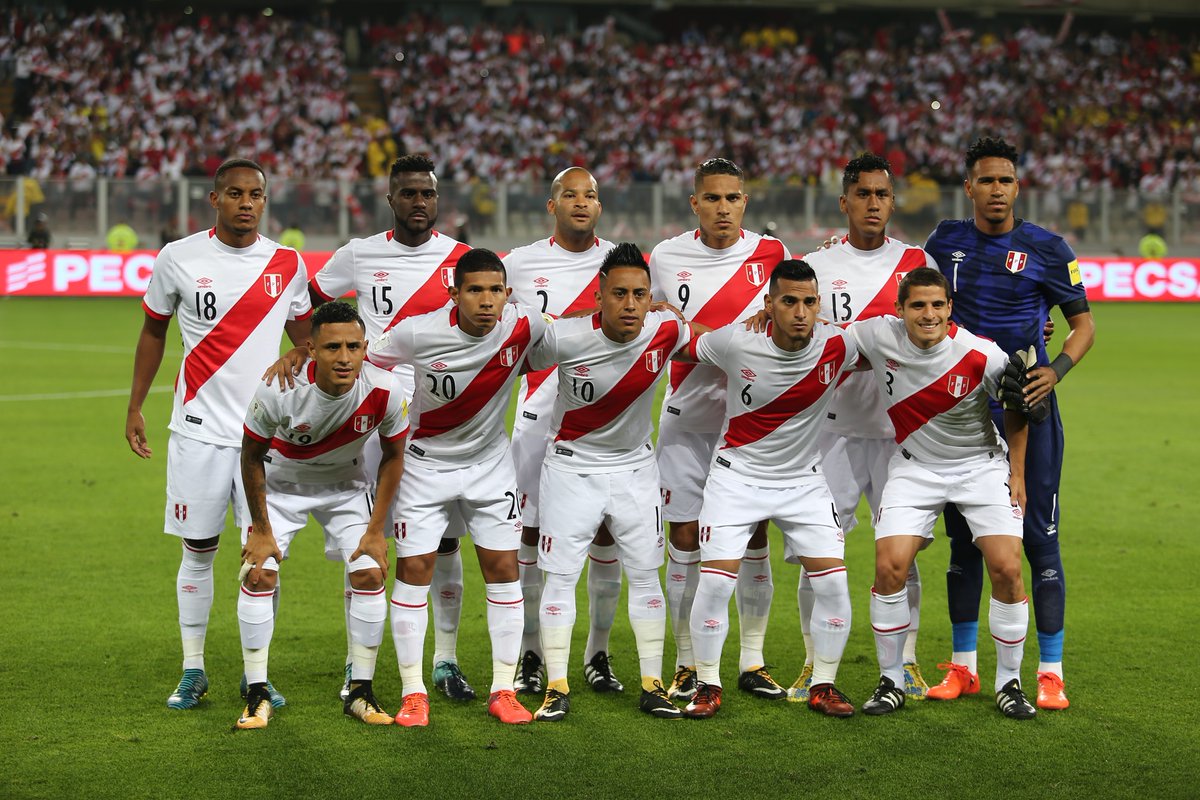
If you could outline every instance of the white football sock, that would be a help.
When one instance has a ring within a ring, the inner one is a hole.
[[[402,697],[414,693],[427,693],[423,680],[423,647],[428,624],[428,599],[429,587],[408,585],[396,579],[390,604],[390,615],[393,638],[402,685]]]
[[[904,663],[917,663],[916,650],[920,621],[920,609],[922,594],[922,587],[920,573],[915,559],[910,567],[906,580],[906,585],[910,615],[910,624],[904,646]]]
[[[581,575],[581,570],[568,574],[545,572],[543,590],[540,602],[540,635],[543,655],[546,667],[548,684],[565,685],[571,644],[571,633],[576,617],[575,587]]]
[[[344,564],[343,581],[344,614],[345,618],[347,648],[346,665],[352,664],[353,642],[350,619],[350,611],[353,588],[352,588],[349,577],[348,564]],[[384,602],[386,617],[386,595]]]
[[[802,567],[797,592],[797,600],[799,612],[802,636],[805,649],[805,665],[812,665],[814,657],[814,646],[811,631],[811,620],[815,601],[812,586],[807,572]]]
[[[746,551],[738,575],[735,593],[736,605],[739,617],[740,652],[739,668],[742,672],[763,667],[765,663],[764,644],[773,592],[773,581],[768,547]]]
[[[452,553],[438,553],[429,589],[432,606],[435,632],[434,665],[443,661],[457,662],[456,647],[461,613],[463,592],[463,570],[460,547]]]
[[[177,575],[177,597],[181,638],[184,652],[183,669],[204,669],[204,646],[208,621],[213,599],[213,564],[218,549],[216,545],[203,549],[194,549],[183,541],[181,563]]]
[[[699,578],[700,556],[699,550],[691,551],[680,551],[668,542],[667,548],[668,553],[666,595],[676,647],[676,666],[694,667],[695,663],[690,630],[690,618]]]
[[[493,660],[493,674],[491,691],[512,690],[517,663],[519,659],[524,612],[522,589],[519,581],[486,584],[487,620]]]
[[[1024,643],[1027,633],[1029,618],[1028,601],[1024,600],[1013,604],[1006,604],[992,597],[989,606],[989,628],[996,647],[997,659],[997,669],[995,681],[995,692],[1015,677],[1019,682]]]
[[[348,616],[351,641],[349,652],[352,662],[351,680],[356,681],[373,680],[379,647],[382,641],[388,606],[385,588],[381,586],[374,590],[352,590]]]
[[[872,588],[870,604],[870,618],[874,636],[881,675],[890,679],[897,688],[903,689],[903,643],[909,624],[909,611],[906,588],[901,588],[900,592],[890,595],[879,595]]]
[[[953,651],[950,659],[951,663],[966,666],[972,674],[978,675],[977,658],[977,651],[962,652],[958,651]]]
[[[834,683],[851,628],[851,605],[846,568],[842,566],[816,572],[809,575],[815,601],[811,624],[815,653],[812,684]]]
[[[692,644],[695,652],[697,676],[699,681],[716,686],[722,686],[719,671],[722,650],[729,628],[729,601],[735,590],[737,582],[737,574],[702,566],[692,610],[691,627]]]
[[[543,579],[542,571],[537,567],[537,545],[527,545],[522,543],[518,550],[519,577],[524,601],[524,619],[521,652],[530,651],[540,654],[541,650],[539,638],[539,613]]]
[[[609,641],[621,590],[621,565],[618,559],[618,549],[616,545],[600,546],[593,543],[590,547],[588,564],[587,591],[589,602],[589,633],[584,655],[584,664],[588,663],[597,651],[609,651]]]
[[[1037,670],[1039,673],[1046,672],[1056,675],[1061,679],[1063,679],[1063,671],[1062,662],[1039,662]]]
[[[626,569],[629,585],[629,616],[637,649],[643,689],[650,689],[655,681],[661,681],[666,622],[665,601],[657,570]]]
[[[239,590],[237,609],[241,642],[243,651],[245,676],[248,684],[265,682],[267,678],[267,664],[269,647],[273,634],[274,623],[273,590],[264,592],[253,592],[242,585]]]

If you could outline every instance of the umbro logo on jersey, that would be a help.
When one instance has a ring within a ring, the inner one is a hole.
[[[540,276],[535,278],[533,282],[536,286],[541,287],[547,286],[551,279],[544,277]]]
[[[517,361],[519,353],[519,345],[514,345],[503,349],[499,355],[499,359],[502,366],[507,367],[512,367]]]
[[[741,374],[746,380],[751,381],[756,378],[756,373],[749,369],[742,369]]]
[[[356,433],[366,433],[375,427],[376,415],[356,415],[353,420],[353,427]]]
[[[295,426],[292,430],[299,433],[304,433],[311,430],[311,426],[307,424],[303,423],[301,425]]]
[[[264,290],[268,296],[275,298],[279,297],[282,292],[283,286],[283,281],[282,274],[278,273],[268,273],[263,275],[263,282]]]
[[[586,365],[582,365],[575,367],[573,371],[576,375],[585,376],[589,374],[590,370]]]
[[[892,359],[887,359],[885,362],[886,368],[894,371],[899,369],[899,363]]]
[[[204,277],[200,277],[196,282],[198,287],[203,288],[208,288],[213,282],[212,278]]]
[[[437,371],[441,371],[447,368],[448,365],[443,362],[439,361],[430,365],[433,370]]]
[[[966,254],[961,251],[956,251],[951,254],[952,260],[959,262],[965,258]]]
[[[441,279],[445,288],[451,288],[454,284],[454,267],[446,267],[444,266],[440,268]]]
[[[646,369],[652,373],[657,374],[661,369],[664,363],[663,356],[663,351],[660,349],[656,349],[645,353],[644,362]]]
[[[761,286],[764,282],[766,278],[765,265],[763,262],[746,262],[745,267],[746,277],[751,284],[755,286]]]
[[[817,377],[819,382],[823,385],[828,385],[832,381],[836,371],[835,366],[833,362],[824,362],[818,365]]]
[[[832,282],[832,286],[839,289],[844,287],[848,285],[846,280],[838,279]]]
[[[681,271],[677,273],[677,276],[680,280],[685,281],[691,278],[693,274],[685,270],[686,271]]]
[[[955,374],[951,374],[948,379],[947,386],[949,394],[954,397],[960,398],[968,394],[970,381],[968,377]]]
[[[1021,272],[1025,267],[1027,259],[1027,253],[1016,251],[1008,251],[1005,264],[1007,270],[1014,274]]]
[[[377,283],[385,283],[387,279],[389,274],[383,271],[373,273],[373,277],[375,278]]]

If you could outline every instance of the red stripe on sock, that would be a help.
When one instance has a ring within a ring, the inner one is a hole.
[[[809,571],[808,576],[810,579],[815,578],[822,577],[840,572],[846,572],[846,566],[841,566],[832,568],[819,572],[814,573]]]
[[[1024,642],[1026,638],[1024,636],[1017,640],[1013,640],[1011,641],[1002,639],[992,634],[992,637],[995,641],[1005,645],[1015,645],[1020,644]]]
[[[706,568],[702,567],[700,570],[701,574],[707,573],[722,576],[733,580],[737,580],[737,574],[713,568]]]
[[[241,591],[246,595],[257,598],[273,596],[275,589],[263,592],[255,592],[251,591],[242,584]]]
[[[486,598],[487,602],[494,605],[511,606],[521,604],[525,601],[523,598],[510,601],[505,601],[495,600],[491,598]]]
[[[381,587],[376,590],[362,590],[352,589],[352,593],[354,594],[366,596],[376,596],[385,592],[385,587]]]
[[[872,624],[872,628],[876,633],[883,634],[891,634],[900,631],[906,630],[910,627],[910,623],[892,628],[880,628]]]
[[[428,602],[424,602],[419,604],[408,604],[400,602],[392,598],[389,603],[400,607],[412,609],[418,609],[427,607]]]

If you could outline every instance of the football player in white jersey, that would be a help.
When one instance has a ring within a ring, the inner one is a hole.
[[[604,522],[614,538],[629,584],[629,614],[639,656],[641,680],[640,710],[659,718],[681,718],[680,710],[671,702],[660,679],[667,614],[659,574],[665,544],[661,519],[658,473],[651,441],[651,412],[656,386],[672,355],[691,338],[688,323],[670,311],[651,311],[650,272],[637,245],[623,242],[610,251],[600,268],[599,311],[589,317],[557,320],[529,358],[534,369],[556,365],[557,394],[540,486],[541,513],[538,564],[546,576],[540,603],[541,635],[547,670],[547,691],[535,719],[559,722],[571,709],[567,672],[572,630],[576,615],[575,589],[597,527]]]
[[[839,205],[847,220],[848,232],[833,245],[808,254],[803,259],[813,267],[824,291],[822,317],[839,324],[880,315],[894,315],[898,282],[910,269],[937,265],[921,248],[905,244],[887,235],[886,228],[894,210],[893,176],[888,161],[874,154],[866,153],[849,161],[844,170]],[[861,496],[865,495],[872,513],[877,512],[890,458],[898,448],[894,441],[894,431],[871,374],[855,372],[840,384],[819,437],[823,468],[844,532],[848,533],[856,526],[856,510]],[[928,690],[915,657],[921,595],[920,577],[915,560],[906,581],[912,623],[905,642],[904,688],[909,699],[923,699]],[[806,702],[813,669],[812,639],[808,625],[815,599],[807,572],[802,570],[797,596],[806,650],[805,667],[789,691],[789,699]]]
[[[984,556],[992,586],[988,624],[997,650],[996,703],[1003,715],[1015,719],[1031,719],[1037,712],[1021,689],[1020,669],[1030,613],[1022,576],[1022,548],[1027,427],[1023,413],[1005,410],[1008,455],[990,416],[988,397],[997,397],[1009,358],[994,342],[976,336],[949,321],[952,308],[947,280],[937,269],[917,267],[901,280],[895,309],[900,318],[880,316],[853,323],[848,328],[864,358],[871,363],[878,390],[884,395],[901,450],[893,456],[875,521],[876,567],[869,608],[881,673],[880,683],[862,709],[869,715],[889,714],[903,707],[903,644],[910,618],[905,581],[912,559],[932,540],[934,523],[947,503],[955,503],[970,526],[974,542]]]
[[[818,437],[841,377],[858,364],[858,350],[850,336],[837,326],[816,323],[821,305],[816,274],[804,261],[785,260],[774,268],[763,304],[770,321],[766,331],[756,332],[737,322],[697,337],[679,357],[720,368],[729,380],[724,423],[705,486],[699,524],[702,567],[690,624],[697,665],[698,690],[683,713],[690,718],[711,718],[721,707],[722,687],[719,672],[721,653],[728,629],[728,608],[749,538],[764,514],[784,532],[785,559],[806,569],[816,598],[811,614],[816,666],[808,706],[828,716],[847,717],[855,712],[852,703],[835,687],[836,674],[850,632],[851,606],[844,558],[844,535],[833,500],[822,473]]]
[[[595,307],[599,267],[614,244],[596,237],[595,229],[602,210],[596,179],[585,169],[572,166],[558,174],[552,183],[546,210],[556,219],[552,237],[512,250],[504,259],[512,301],[534,307],[555,318]],[[539,532],[539,483],[557,386],[552,368],[522,375],[512,439],[512,454],[521,496],[523,531],[519,559],[526,614],[522,646],[523,652],[515,685],[519,693],[542,695],[544,689],[538,609],[542,588],[542,574],[536,563]],[[612,671],[608,643],[620,594],[621,570],[615,543],[603,524],[589,550],[587,588],[589,603],[589,635],[584,653],[585,677],[595,691],[623,691],[623,686]]]
[[[384,582],[387,564],[386,543],[377,547],[391,518],[386,502],[374,507],[374,491],[363,465],[363,445],[377,432],[383,449],[376,484],[383,497],[393,497],[403,469],[403,438],[408,429],[404,395],[392,373],[363,363],[366,352],[365,325],[352,307],[340,301],[323,305],[312,317],[311,361],[284,393],[260,382],[246,417],[241,452],[241,468],[252,525],[243,530],[243,577],[239,591],[238,615],[248,687],[246,707],[234,728],[251,729],[266,727],[273,711],[266,686],[268,657],[275,619],[272,597],[281,562],[287,558],[292,540],[312,515],[324,530],[326,556],[344,562],[351,575],[352,594],[350,620],[353,657],[351,689],[343,712],[371,725],[387,725],[393,721],[376,700],[372,682],[387,611]],[[372,539],[364,535],[370,527],[380,534]]]
[[[396,220],[393,229],[362,238],[355,238],[337,250],[308,284],[314,307],[352,291],[365,322],[370,342],[404,319],[449,306],[454,264],[470,247],[435,230],[438,214],[438,197],[435,165],[427,156],[412,154],[398,157],[391,166],[387,199]],[[433,683],[452,699],[471,700],[476,695],[458,665],[456,649],[463,590],[463,570],[458,538],[464,533],[460,518],[454,517],[447,537],[441,542],[431,585],[435,635]],[[403,363],[395,368],[406,397],[413,397],[413,369]],[[368,475],[372,475],[379,458],[379,447],[373,440],[366,449]],[[342,689],[343,700],[349,691],[350,643],[348,639],[345,683]],[[300,352],[290,359],[292,373],[308,354]],[[348,616],[351,591],[348,572],[345,579],[346,612]]]
[[[213,564],[231,501],[238,526],[244,523],[244,498],[239,467],[242,420],[262,371],[276,359],[282,332],[297,344],[308,340],[311,309],[305,286],[307,272],[299,254],[259,235],[258,230],[268,191],[263,168],[246,159],[233,159],[218,167],[209,201],[216,214],[215,227],[168,244],[158,254],[143,303],[145,318],[137,345],[124,436],[135,455],[148,460],[152,455],[141,409],[162,360],[171,316],[177,317],[185,355],[176,383],[168,446],[165,532],[182,538],[182,558],[176,584],[183,653],[183,676],[166,704],[175,709],[192,709],[208,691],[203,648],[213,596]],[[285,699],[272,689],[272,704],[282,706]]]
[[[494,668],[488,712],[505,723],[529,723],[532,715],[518,703],[513,687],[524,616],[517,561],[521,529],[516,481],[504,422],[512,389],[530,350],[544,335],[549,321],[537,310],[508,303],[503,262],[490,250],[476,249],[463,254],[455,268],[454,306],[403,320],[370,345],[369,361],[388,369],[402,362],[413,365],[416,381],[404,475],[395,501],[397,572],[391,604],[391,623],[404,694],[396,722],[407,727],[428,725],[429,702],[422,676],[423,647],[427,621],[427,597],[439,542],[445,535],[453,511],[461,515],[470,530],[486,586],[487,616]]]
[[[650,256],[654,298],[675,304],[687,319],[711,330],[758,312],[768,278],[775,265],[791,256],[780,240],[742,229],[741,224],[748,200],[740,167],[724,158],[712,158],[698,165],[690,204],[698,219],[698,228],[657,244]],[[674,363],[670,367],[670,384],[662,408],[658,436],[658,460],[662,481],[664,519],[670,523],[667,580],[667,594],[676,646],[676,672],[669,691],[672,698],[691,699],[697,682],[689,626],[690,612],[699,574],[698,520],[704,484],[725,411],[725,374],[710,365]],[[762,653],[773,589],[765,522],[750,540],[736,590],[741,638],[739,687],[765,699],[783,699],[786,693],[768,674]]]

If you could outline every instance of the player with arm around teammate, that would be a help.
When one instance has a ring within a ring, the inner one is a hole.
[[[882,316],[850,324],[848,329],[864,358],[872,365],[877,385],[886,400],[900,450],[892,459],[875,523],[876,569],[869,607],[881,677],[872,697],[861,708],[870,716],[892,713],[903,707],[903,645],[910,619],[904,579],[917,552],[931,542],[934,524],[946,503],[955,503],[968,521],[977,546],[984,555],[993,588],[988,621],[997,651],[996,704],[1005,717],[1027,720],[1037,713],[1021,689],[1020,668],[1028,622],[1028,605],[1021,575],[1022,516],[1025,499],[1024,466],[1026,435],[1025,415],[1019,411],[1005,411],[1009,435],[1009,458],[988,413],[988,396],[998,396],[1009,359],[998,346],[950,322],[952,307],[947,280],[937,270],[922,267],[908,273],[900,284],[896,307],[899,318]]]
[[[538,564],[546,576],[540,607],[542,646],[547,668],[547,692],[535,719],[551,722],[562,720],[570,711],[570,692],[567,677],[571,634],[576,615],[575,589],[595,532],[603,522],[614,537],[629,584],[629,614],[639,657],[641,677],[640,710],[659,718],[676,719],[682,716],[660,681],[666,622],[666,607],[658,572],[663,560],[664,543],[657,464],[651,440],[651,412],[656,386],[671,357],[690,337],[689,325],[672,311],[651,311],[650,273],[637,245],[622,242],[609,252],[600,268],[599,311],[590,317],[557,320],[529,358],[534,369],[557,364],[558,391],[540,485],[541,517]]]
[[[894,316],[899,279],[915,267],[937,265],[923,250],[886,235],[895,204],[893,178],[888,160],[868,152],[849,161],[843,171],[840,207],[847,219],[848,233],[833,244],[806,255],[803,259],[812,266],[824,289],[823,316],[838,325],[879,315]],[[822,469],[836,505],[843,531],[848,534],[856,525],[856,510],[860,497],[865,495],[872,514],[878,511],[889,462],[898,448],[886,407],[869,373],[857,372],[850,375],[839,385],[818,439],[822,456]],[[905,642],[904,687],[908,699],[923,699],[928,689],[917,664],[916,647],[921,596],[920,577],[915,559],[906,579],[911,622]],[[806,572],[802,572],[797,596],[806,648],[806,665],[789,691],[790,700],[807,700],[813,666],[811,639],[808,624],[815,598]]]
[[[546,207],[555,220],[553,236],[513,250],[503,258],[513,301],[536,308],[555,318],[594,307],[600,266],[613,244],[596,236],[596,226],[603,209],[595,178],[582,167],[569,167],[554,178]],[[543,576],[536,563],[539,534],[539,483],[557,388],[553,367],[522,375],[512,436],[512,455],[521,496],[523,529],[519,560],[525,611],[522,656],[515,685],[519,693],[542,695],[544,691],[543,661],[539,639],[539,606]],[[621,569],[612,535],[602,525],[589,549],[587,585],[589,632],[584,654],[585,678],[595,691],[622,691],[624,687],[612,671],[608,643],[621,590]]]
[[[822,470],[817,438],[840,378],[858,362],[857,348],[849,335],[836,326],[817,323],[820,299],[816,274],[804,261],[785,260],[774,268],[763,303],[770,322],[765,332],[756,332],[737,322],[698,337],[686,348],[688,358],[720,368],[728,378],[725,420],[706,484],[700,518],[701,572],[691,619],[692,642],[696,654],[699,689],[683,713],[692,718],[711,718],[721,707],[722,691],[719,669],[722,648],[728,628],[728,606],[749,538],[763,515],[775,522],[784,534],[786,561],[804,566],[815,596],[811,618],[816,666],[807,704],[813,709],[830,716],[847,717],[854,713],[853,704],[833,685],[850,630],[851,608],[844,558],[844,534]]]
[[[209,201],[216,214],[215,227],[168,244],[158,253],[143,303],[145,318],[137,344],[125,430],[126,440],[134,453],[148,460],[152,455],[141,409],[162,360],[170,319],[176,316],[185,353],[176,382],[167,453],[167,490],[164,531],[182,539],[182,557],[176,584],[184,673],[166,705],[174,709],[193,709],[208,690],[203,649],[213,597],[213,566],[228,507],[233,503],[235,524],[244,525],[244,497],[239,466],[242,420],[263,369],[277,357],[281,332],[298,345],[308,340],[311,309],[305,286],[306,270],[299,253],[260,236],[258,229],[267,199],[266,176],[254,161],[233,158],[217,168]],[[269,685],[275,707],[287,701]]]
[[[744,190],[744,174],[736,164],[724,158],[710,158],[696,167],[690,204],[699,227],[658,244],[649,257],[655,299],[675,304],[686,319],[710,330],[746,318],[761,307],[761,293],[774,266],[791,255],[781,241],[741,228],[749,197]],[[670,524],[667,579],[667,595],[676,647],[676,670],[669,691],[672,698],[687,700],[695,693],[696,676],[689,621],[699,574],[698,518],[706,479],[725,410],[725,377],[723,371],[706,364],[672,363],[668,390],[662,405],[657,444],[662,484],[664,517]],[[786,691],[769,675],[762,650],[773,592],[766,522],[757,527],[745,553],[735,592],[741,642],[739,688],[761,698],[772,700],[785,699]]]
[[[1059,495],[1065,439],[1054,386],[1087,354],[1095,339],[1095,329],[1075,254],[1060,236],[1014,216],[1020,184],[1016,168],[1019,153],[1002,139],[982,138],[967,150],[965,190],[974,207],[974,219],[941,222],[925,246],[949,281],[954,302],[953,320],[1011,353],[1033,347],[1037,363],[1028,372],[1027,403],[1041,412],[1029,425],[1026,476],[1029,500],[1024,521],[1024,552],[1031,571],[1031,589],[1039,650],[1037,706],[1051,711],[1068,708],[1062,668],[1065,619],[1065,582],[1058,534],[1061,508]],[[981,556],[960,513],[953,506],[946,511],[946,528],[952,543],[947,588],[954,647],[943,682],[930,690],[930,698],[951,699],[978,691],[976,648],[982,575]],[[1051,307],[1058,305],[1070,328],[1060,353],[1051,360],[1041,333]],[[1008,432],[999,405],[992,403],[992,418],[1001,433]]]
[[[389,369],[402,362],[413,365],[416,381],[405,467],[395,507],[397,568],[391,604],[392,630],[403,687],[402,705],[395,722],[410,728],[429,724],[429,698],[422,678],[424,637],[428,622],[427,597],[438,548],[453,514],[460,514],[470,530],[486,586],[487,617],[494,668],[488,712],[504,723],[528,723],[532,715],[518,703],[513,687],[523,622],[523,600],[518,576],[517,553],[521,530],[516,482],[504,421],[513,384],[524,365],[529,349],[541,340],[549,323],[540,312],[509,303],[503,262],[488,249],[475,249],[464,254],[454,268],[453,307],[405,319],[370,345],[369,362]]]
[[[243,531],[243,571],[238,602],[238,615],[248,687],[246,707],[234,727],[245,730],[266,727],[272,714],[266,682],[269,647],[274,629],[273,591],[281,562],[287,558],[292,540],[312,515],[324,529],[326,555],[346,563],[352,592],[349,617],[352,658],[351,687],[343,708],[346,714],[373,726],[393,723],[373,695],[373,678],[387,611],[384,583],[388,550],[382,532],[389,523],[388,501],[395,493],[403,468],[403,439],[408,430],[404,396],[391,372],[363,363],[367,346],[363,321],[350,305],[339,301],[323,305],[312,317],[311,361],[282,393],[264,383],[259,386],[246,416],[241,455],[241,467],[252,524]],[[381,441],[382,454],[374,488],[363,467],[363,445],[377,432]],[[383,502],[375,503],[375,490]]]

